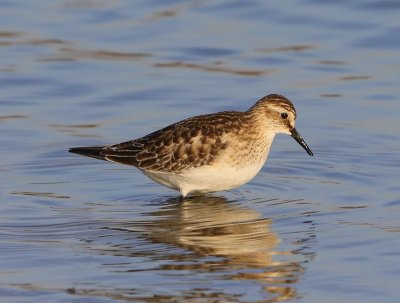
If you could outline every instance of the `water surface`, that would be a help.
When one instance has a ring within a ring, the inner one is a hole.
[[[271,2],[261,1],[63,1],[0,1],[0,120],[1,138],[0,189],[2,200],[0,212],[0,302],[272,302],[398,302],[400,233],[398,216],[400,203],[399,168],[400,161],[399,114],[399,4],[395,1],[322,1],[304,0]],[[238,189],[179,201],[177,193],[152,182],[135,169],[68,154],[68,147],[116,143],[141,136],[189,116],[223,110],[245,110],[259,98],[270,93],[282,93],[294,102],[298,112],[297,127],[315,154],[311,159],[290,137],[281,135],[276,138],[267,164],[255,179]]]

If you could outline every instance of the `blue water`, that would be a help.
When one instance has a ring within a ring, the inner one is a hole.
[[[399,70],[400,62],[400,2],[371,0],[335,1],[296,0],[289,1],[107,1],[66,0],[62,1],[0,1],[0,198],[0,302],[332,302],[399,302],[400,200]],[[152,182],[135,169],[76,156],[67,152],[70,146],[112,144],[139,137],[189,116],[225,110],[245,110],[261,97],[270,93],[281,93],[293,101],[299,114],[296,126],[315,154],[311,159],[290,137],[282,135],[275,139],[268,162],[256,178],[238,189],[179,201],[175,192]]]

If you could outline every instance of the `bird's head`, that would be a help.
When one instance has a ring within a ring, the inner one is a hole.
[[[297,131],[295,127],[296,116],[296,111],[291,101],[281,95],[275,94],[270,94],[257,101],[255,105],[250,108],[248,112],[252,115],[266,127],[271,130],[274,134],[279,133],[287,134],[293,137],[307,152],[311,157],[313,154],[311,150]]]

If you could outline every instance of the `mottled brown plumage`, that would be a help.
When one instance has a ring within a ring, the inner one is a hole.
[[[206,115],[190,118],[164,128],[141,138],[106,147],[101,152],[105,159],[111,161],[124,164],[132,165],[144,170],[166,171],[179,173],[189,167],[196,167],[212,164],[216,156],[227,147],[228,142],[223,142],[222,138],[223,134],[231,132],[238,132],[241,128],[240,123],[240,113],[236,112],[224,112],[213,115]]]
[[[274,136],[276,132],[295,132],[298,136],[294,138],[311,154],[310,150],[298,133],[294,130],[294,123],[296,116],[296,112],[292,103],[284,97],[279,95],[269,95],[261,99],[246,112],[230,111],[192,117],[168,126],[141,138],[113,145],[100,147],[85,147],[71,148],[70,152],[108,161],[135,166],[141,170],[152,179],[169,187],[179,189],[183,196],[190,192],[203,192],[212,191],[197,184],[196,178],[190,181],[191,172],[197,170],[202,172],[209,167],[224,167],[225,161],[234,174],[244,169],[246,173],[250,169],[252,175],[255,168],[259,169],[265,161]],[[284,113],[288,118],[280,117]],[[243,181],[247,181],[247,177],[243,177]],[[237,185],[232,180],[232,185]],[[183,184],[189,181],[189,185]]]

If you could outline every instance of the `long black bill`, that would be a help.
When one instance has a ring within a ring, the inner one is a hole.
[[[295,128],[294,127],[291,131],[291,137],[295,139],[307,152],[310,156],[313,156],[313,153],[304,140]]]

